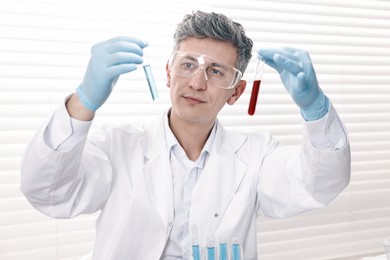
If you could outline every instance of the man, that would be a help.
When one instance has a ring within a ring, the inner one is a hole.
[[[34,207],[47,215],[60,218],[69,218],[82,214],[101,211],[96,227],[96,241],[93,259],[190,259],[193,240],[204,249],[209,237],[230,242],[234,239],[240,242],[244,259],[257,259],[256,244],[256,217],[260,215],[281,218],[324,206],[337,196],[348,184],[350,171],[350,152],[346,131],[331,104],[319,87],[309,56],[306,52],[289,48],[281,49],[261,49],[257,55],[278,71],[286,88],[300,109],[303,119],[303,144],[299,147],[282,147],[270,135],[263,133],[233,133],[226,131],[216,117],[225,104],[233,105],[245,90],[246,82],[241,78],[251,57],[252,41],[246,36],[243,27],[223,15],[198,11],[186,16],[178,26],[174,38],[174,49],[167,65],[167,85],[170,89],[171,109],[152,124],[141,129],[130,126],[104,127],[100,134],[86,137],[96,111],[108,98],[120,74],[135,70],[142,61],[144,42],[136,38],[118,37],[95,45],[84,79],[79,88],[55,112],[48,122],[40,129],[27,148],[22,164],[22,190]]]

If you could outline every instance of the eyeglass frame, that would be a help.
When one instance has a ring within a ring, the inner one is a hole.
[[[170,56],[169,58],[168,65],[168,69],[171,70],[173,66],[174,58],[175,58],[177,54],[183,54],[182,56],[189,54],[194,55],[188,57],[195,57],[195,60],[199,61],[199,58],[202,58],[203,62],[205,59],[203,58],[206,58],[217,62],[217,64],[220,64],[226,67],[230,68],[235,72],[232,80],[229,86],[228,87],[214,86],[211,87],[217,87],[223,89],[234,89],[239,81],[242,79],[243,74],[240,70],[214,58],[210,57],[207,55],[199,53],[194,52],[178,51],[173,51]],[[175,73],[175,75],[183,77],[190,78],[194,77],[199,69],[202,69],[200,65],[204,65],[198,62],[198,66],[190,76],[186,76],[180,75]],[[205,69],[203,69],[206,74],[206,81],[208,81],[208,75]],[[176,70],[172,70],[173,72]]]

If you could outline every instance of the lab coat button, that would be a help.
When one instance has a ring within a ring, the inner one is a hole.
[[[172,222],[169,222],[168,226],[169,226],[171,229],[173,225]]]

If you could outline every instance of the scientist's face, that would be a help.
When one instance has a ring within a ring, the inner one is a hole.
[[[194,66],[191,60],[202,69],[195,70],[192,76],[183,76],[172,68],[167,68],[167,85],[170,89],[170,96],[172,104],[171,115],[171,120],[180,120],[187,123],[208,126],[213,125],[218,114],[225,104],[233,105],[244,91],[246,84],[245,80],[240,80],[235,84],[235,88],[227,89],[217,87],[214,81],[206,78],[208,73],[219,73],[217,68],[210,71],[205,70],[215,63],[214,60],[234,68],[237,60],[237,53],[234,47],[231,43],[217,41],[209,38],[199,39],[190,37],[181,42],[178,51],[185,54],[190,61],[185,63],[185,70]],[[196,59],[201,54],[205,59]]]

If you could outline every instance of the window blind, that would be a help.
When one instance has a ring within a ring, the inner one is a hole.
[[[390,235],[390,3],[386,1],[353,0],[339,1],[309,0],[283,1],[267,0],[231,2],[227,1],[169,1],[147,0],[138,2],[115,0],[108,1],[48,0],[2,0],[0,13],[0,259],[49,259],[74,260],[89,253],[94,248],[94,222],[97,215],[79,217],[69,220],[52,219],[41,214],[30,206],[19,190],[20,174],[20,160],[27,143],[38,128],[66,96],[74,91],[82,79],[89,57],[91,45],[118,35],[133,35],[149,41],[149,54],[160,97],[159,102],[152,102],[142,69],[122,76],[107,103],[99,110],[94,123],[94,128],[105,122],[120,123],[126,122],[138,124],[149,121],[169,107],[168,90],[165,86],[165,65],[172,48],[172,36],[176,25],[186,13],[196,10],[221,12],[243,24],[255,44],[255,49],[262,46],[289,46],[307,50],[311,55],[321,87],[330,98],[344,121],[349,132],[352,152],[352,179],[349,187],[326,208],[302,214],[292,218],[280,220],[260,217],[257,222],[259,259],[273,260],[290,259],[357,259],[356,255],[377,254],[383,253],[381,241]],[[284,88],[277,74],[267,67],[264,74],[256,114],[250,118],[247,113],[255,63],[253,59],[243,77],[249,82],[246,92],[234,106],[227,106],[221,112],[219,118],[226,127],[233,130],[250,129],[268,130],[285,145],[299,144],[301,129],[299,112]]]

